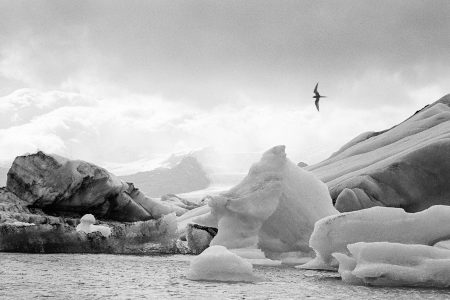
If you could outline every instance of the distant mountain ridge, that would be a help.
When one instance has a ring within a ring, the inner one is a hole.
[[[131,182],[145,194],[151,197],[160,197],[166,194],[174,194],[185,193],[197,190],[205,189],[209,186],[210,181],[202,166],[195,157],[187,156],[181,159],[179,163],[170,168],[161,167],[150,171],[140,172],[123,176],[119,176],[120,179],[127,182]]]

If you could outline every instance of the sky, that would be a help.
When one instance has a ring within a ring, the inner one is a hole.
[[[291,160],[315,163],[326,158],[346,142],[363,132],[382,130],[397,124],[417,110],[450,92],[450,0],[315,1],[240,1],[199,1],[195,0],[153,1],[10,1],[0,0],[0,161],[9,162],[16,156],[38,149],[76,159],[84,159],[104,166],[125,165],[205,148],[212,148],[219,153],[252,153],[256,156],[274,145],[285,144]],[[312,91],[318,81],[320,93],[329,97],[321,100],[321,112],[316,112]]]

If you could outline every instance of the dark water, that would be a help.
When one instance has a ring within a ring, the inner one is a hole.
[[[252,284],[242,283],[198,282],[190,281],[185,278],[191,256],[136,256],[77,254],[26,254],[0,253],[0,299],[153,299],[323,299],[450,299],[450,290],[397,288],[379,288],[344,285],[335,273],[300,270],[290,267],[255,267],[255,275],[264,278],[264,281]]]

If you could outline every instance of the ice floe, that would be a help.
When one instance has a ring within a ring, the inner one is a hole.
[[[366,243],[361,242],[347,245],[350,255],[339,253],[334,253],[333,256],[339,261],[339,272],[344,282],[354,284],[364,284],[382,286],[416,286],[439,287],[450,287],[450,250],[426,245],[408,244],[381,242]]]
[[[253,267],[251,263],[228,250],[225,247],[216,245],[208,248],[191,261],[189,270],[186,277],[191,280],[221,281],[238,282],[253,282],[259,279],[253,275]]]

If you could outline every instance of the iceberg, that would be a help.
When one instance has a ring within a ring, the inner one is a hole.
[[[349,255],[338,253],[332,254],[339,262],[339,272],[344,282],[352,284],[364,284],[380,286],[412,286],[435,287],[450,287],[450,250],[424,245],[417,245],[382,242],[377,242],[369,243],[362,242],[348,245]]]
[[[93,164],[79,160],[72,160],[56,155],[50,155],[39,151],[34,154],[19,156],[15,159],[9,171],[6,189],[14,194],[29,205],[55,215],[60,215],[89,212],[103,219],[125,222],[143,221],[160,218],[164,215],[174,212],[179,216],[187,212],[184,208],[155,199],[149,198],[131,183],[124,182],[106,170]]]
[[[450,93],[435,102],[426,106],[404,121],[389,129],[378,132],[367,132],[360,135],[343,146],[329,158],[319,163],[305,168],[315,174],[329,186],[331,197],[335,203],[335,207],[341,212],[353,211],[376,206],[401,207],[408,212],[417,212],[428,208],[434,205],[450,205],[450,161],[449,157],[450,145]]]
[[[94,225],[96,221],[95,217],[91,214],[85,214],[80,220],[80,224],[76,226],[76,231],[79,232],[83,232],[88,234],[94,232],[99,232],[105,237],[109,237],[111,234],[111,230],[108,226],[98,225]]]
[[[209,209],[199,209],[191,214],[198,214],[191,221],[200,225],[218,228],[218,232],[209,245],[220,245],[230,249],[248,248],[261,249],[267,254],[274,255],[285,252],[301,251],[306,253],[311,252],[308,243],[316,221],[324,217],[338,213],[333,205],[326,185],[309,172],[297,166],[286,157],[285,146],[276,146],[265,152],[260,161],[254,164],[250,169],[247,176],[237,185],[228,191],[218,195],[209,197],[208,205]]]
[[[338,253],[349,254],[347,245],[359,242],[387,242],[411,244],[433,245],[442,240],[447,240],[450,235],[450,207],[438,205],[433,206],[426,210],[416,213],[408,213],[399,208],[380,207],[376,207],[330,216],[322,219],[316,223],[310,239],[310,245],[314,250],[316,254],[315,259],[302,266],[302,268],[313,269],[330,269],[335,270],[339,263],[333,258],[332,253]]]
[[[238,282],[253,282],[259,279],[253,275],[253,268],[252,264],[239,256],[231,252],[224,247],[216,245],[208,248],[191,261],[189,270],[186,277],[191,280],[221,281]]]

